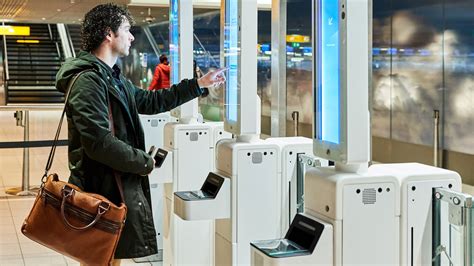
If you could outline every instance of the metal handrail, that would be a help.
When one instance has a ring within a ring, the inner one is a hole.
[[[5,73],[6,75],[5,80],[8,81],[9,79],[9,74],[8,61],[7,48],[6,37],[7,36],[3,35],[3,39],[4,55],[5,56],[4,63]]]
[[[438,157],[439,151],[439,122],[440,114],[439,110],[434,110],[434,116],[433,114],[434,122],[433,142],[433,164],[435,167],[439,167],[439,155]]]
[[[292,115],[294,130],[294,136],[298,136],[299,134],[299,112],[297,111],[293,111],[291,117]]]
[[[72,57],[71,47],[69,45],[69,36],[67,35],[65,25],[61,23],[59,23],[55,26],[57,26],[57,29],[60,41],[61,41],[61,46],[63,51],[64,57],[64,59],[71,57]],[[58,49],[59,52],[59,46],[57,41],[55,41],[56,46]],[[61,54],[58,54],[59,58],[61,58]]]
[[[70,49],[71,52],[73,57],[75,58],[76,56],[73,41],[72,43],[72,39],[69,29],[70,28],[65,26],[66,37],[68,41]]]
[[[61,58],[61,54],[58,42],[57,40],[54,40],[51,27],[51,24],[47,24],[49,35],[51,41],[54,41],[54,43],[56,47],[57,53],[59,58]]]
[[[143,26],[142,28],[149,42],[157,57],[159,58],[161,54],[161,51],[158,46],[149,28],[149,26]]]
[[[50,24],[47,24],[49,36],[51,41],[52,39],[53,41],[53,37],[51,28]]]
[[[220,67],[219,66],[211,54],[207,49],[205,49],[204,45],[203,45],[195,33],[193,33],[194,37],[198,43],[199,45],[207,55],[213,62],[216,67]]]

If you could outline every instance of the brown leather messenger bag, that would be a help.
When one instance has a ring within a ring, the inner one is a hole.
[[[63,120],[65,115],[67,103],[72,86],[81,74],[89,70],[85,70],[76,75],[69,83],[64,107],[49,156],[41,186],[32,208],[21,228],[22,233],[32,240],[86,265],[109,265],[113,258],[118,241],[125,222],[127,210],[124,200],[123,190],[120,177],[115,171],[114,173],[122,202],[119,207],[101,195],[85,192],[76,186],[60,180],[57,174],[48,174],[52,164]],[[110,129],[114,135],[112,114],[109,102],[109,123]]]

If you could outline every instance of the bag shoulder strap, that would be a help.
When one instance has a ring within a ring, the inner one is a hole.
[[[64,107],[61,115],[59,123],[53,142],[48,158],[48,160],[45,168],[45,172],[41,180],[41,187],[44,187],[48,173],[52,165],[60,133],[66,110],[67,103],[73,86],[79,77],[81,75],[86,72],[93,71],[92,69],[87,69],[82,71],[77,74],[69,81],[68,86],[66,92]],[[125,203],[124,195],[123,190],[121,179],[119,174],[115,170],[114,172],[115,179],[120,193],[122,203]],[[115,132],[113,124],[113,119],[111,107],[110,102],[108,97],[107,97],[109,117],[109,128],[114,136]],[[108,90],[106,93],[108,94]]]

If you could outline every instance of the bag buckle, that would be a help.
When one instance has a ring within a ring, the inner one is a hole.
[[[40,189],[44,188],[45,184],[47,180],[47,177],[48,173],[47,170],[43,176],[42,175]]]
[[[74,189],[66,185],[65,185],[62,190],[63,197],[66,198],[72,196],[74,192]]]
[[[109,210],[110,206],[110,204],[106,202],[103,201],[99,204],[98,209],[98,214],[101,215],[105,213],[105,212]]]

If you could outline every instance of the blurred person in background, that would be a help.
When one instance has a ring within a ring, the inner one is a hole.
[[[159,59],[160,63],[156,66],[153,78],[148,90],[157,90],[170,88],[170,68],[168,58],[165,54],[162,54]]]

